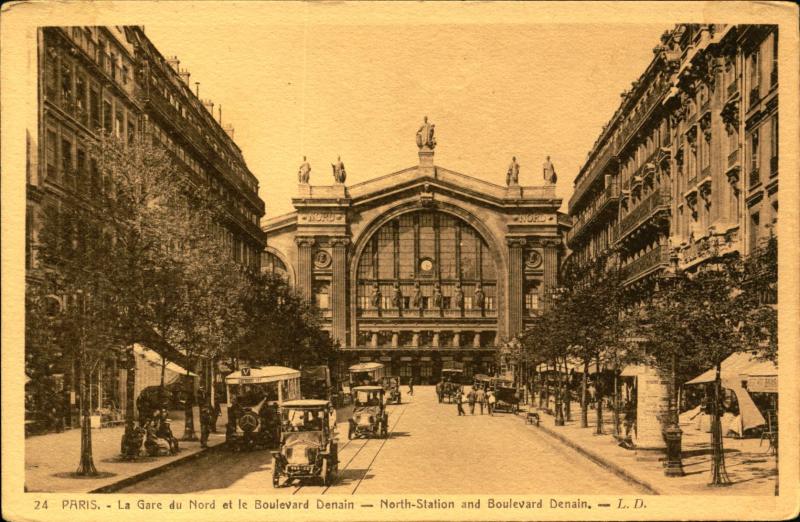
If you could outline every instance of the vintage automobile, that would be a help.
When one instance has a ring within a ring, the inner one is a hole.
[[[483,374],[476,374],[474,377],[474,386],[481,388],[487,391],[493,388],[493,378],[487,375]]]
[[[402,400],[400,386],[398,377],[384,377],[381,383],[387,395],[389,403],[401,404]]]
[[[247,367],[226,376],[228,403],[227,407],[228,419],[226,430],[226,442],[234,449],[249,449],[273,447],[279,442],[280,428],[278,408],[284,401],[300,399],[300,372],[290,368],[275,366],[267,367]]]
[[[519,390],[513,386],[509,386],[505,383],[498,382],[494,389],[496,401],[494,408],[495,411],[507,411],[515,414],[519,411],[520,395]]]
[[[301,374],[301,394],[303,398],[325,400],[332,400],[333,390],[330,369],[323,364],[318,366],[308,366],[300,368]]]
[[[303,399],[284,402],[280,408],[281,427],[279,450],[272,451],[273,461],[273,487],[280,487],[281,478],[285,476],[285,485],[295,480],[320,479],[324,486],[331,485],[334,473],[338,470],[338,445],[337,441],[334,409],[328,400]]]
[[[371,385],[379,385],[385,375],[385,368],[383,364],[374,362],[365,362],[350,366],[348,370],[349,371],[350,383],[351,388],[358,386]]]
[[[388,437],[388,415],[384,405],[385,391],[382,386],[358,386],[353,388],[354,408],[352,416],[349,420],[348,439],[364,436],[371,436]]]

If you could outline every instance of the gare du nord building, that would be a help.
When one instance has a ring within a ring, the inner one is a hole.
[[[557,283],[559,260],[563,253],[563,236],[569,226],[566,216],[558,212],[562,200],[555,198],[555,185],[521,186],[513,178],[506,188],[435,165],[433,132],[430,141],[418,138],[419,163],[409,168],[347,187],[335,166],[336,184],[329,186],[309,185],[308,165],[301,166],[298,196],[292,199],[296,211],[265,221],[267,243],[261,268],[281,273],[303,294],[317,302],[326,328],[341,347],[336,373],[343,378],[351,364],[370,361],[384,363],[388,374],[398,375],[405,384],[412,376],[417,383],[434,383],[440,379],[442,368],[461,368],[468,375],[506,369],[498,366],[498,349],[532,322]]]

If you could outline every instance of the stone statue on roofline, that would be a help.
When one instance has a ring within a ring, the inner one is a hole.
[[[543,177],[546,183],[553,184],[557,183],[557,176],[553,165],[550,160],[550,156],[548,155],[543,165]]]
[[[514,156],[511,163],[508,168],[507,173],[506,182],[507,186],[514,186],[518,185],[519,181],[519,165],[517,161],[515,156]]]
[[[337,184],[341,184],[345,183],[346,177],[346,173],[344,164],[341,160],[341,156],[339,156],[336,163],[332,165],[334,179]]]
[[[300,165],[298,173],[298,182],[301,184],[308,184],[310,180],[310,176],[311,168],[305,156],[303,156],[303,163]]]
[[[416,142],[418,147],[422,150],[432,150],[436,147],[435,132],[435,124],[429,123],[427,117],[425,115],[423,123],[416,133]]]

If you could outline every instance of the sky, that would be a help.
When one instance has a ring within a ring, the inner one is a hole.
[[[620,104],[620,95],[644,70],[652,58],[652,49],[670,24],[418,24],[335,25],[331,24],[228,25],[224,23],[204,25],[201,31],[176,30],[174,25],[146,24],[144,30],[164,56],[176,55],[191,73],[192,88],[199,82],[199,95],[222,105],[222,122],[234,125],[235,137],[249,167],[260,182],[259,194],[266,203],[266,218],[292,211],[291,198],[297,191],[297,170],[305,154],[311,165],[311,184],[333,184],[331,165],[340,154],[348,175],[347,184],[353,184],[418,164],[415,133],[426,114],[437,129],[436,165],[502,185],[512,156],[518,157],[521,185],[542,184],[542,163],[549,154],[558,175],[557,194],[564,199],[564,212],[579,169],[601,129]]]

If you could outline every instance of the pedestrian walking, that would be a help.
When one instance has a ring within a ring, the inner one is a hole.
[[[489,391],[487,395],[488,411],[489,415],[493,417],[495,402],[496,404],[496,398],[493,391]]]
[[[436,392],[439,404],[443,402],[444,390],[444,383],[441,381],[439,381],[436,386]]]
[[[414,378],[410,376],[408,384],[409,388],[409,392],[408,392],[410,396],[413,396],[414,384]]]
[[[201,430],[200,444],[201,448],[206,448],[208,447],[207,443],[212,422],[213,410],[208,402],[205,401],[200,404],[200,432]]]
[[[474,385],[469,391],[467,395],[467,399],[469,406],[471,415],[474,415],[476,396]]]
[[[480,410],[480,414],[483,415],[484,411],[484,407],[486,399],[486,395],[483,388],[479,387],[475,394],[475,400],[478,405]]]
[[[463,407],[463,399],[462,395],[460,391],[456,393],[455,398],[457,406],[458,417],[459,416],[464,416],[465,414]]]

